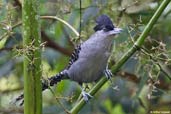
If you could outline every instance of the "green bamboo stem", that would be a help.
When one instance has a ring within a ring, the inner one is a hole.
[[[141,47],[144,42],[145,39],[148,35],[154,25],[168,4],[169,4],[170,0],[163,0],[163,1],[155,13],[150,20],[146,26],[144,30],[139,37],[135,43],[128,51],[112,68],[112,73],[115,74],[123,65],[138,49],[137,47]],[[107,81],[107,78],[104,76],[90,91],[89,93],[93,96]],[[86,103],[85,102],[82,98],[79,103],[74,106],[71,110],[70,113],[75,114],[77,114],[83,107]]]
[[[41,78],[41,55],[40,42],[41,44],[40,35],[40,28],[38,12],[38,5],[39,1],[35,0],[23,0],[22,14],[23,30],[23,37],[24,63],[24,114],[42,114],[42,95]]]
[[[69,23],[62,19],[56,16],[40,16],[40,19],[49,19],[56,20],[62,23],[68,27],[70,29],[71,29],[76,36],[77,37],[79,37],[79,33],[77,31],[74,27],[71,27],[73,26],[69,24]],[[12,26],[11,25],[11,30],[12,30],[17,27],[23,24],[22,23],[20,20],[19,22]],[[0,38],[0,42],[4,37],[8,36],[8,33],[3,34]]]
[[[56,16],[41,16],[41,19],[54,19],[59,21],[65,25],[73,31],[78,38],[79,36],[79,34],[76,29],[72,27],[69,23],[62,19]]]

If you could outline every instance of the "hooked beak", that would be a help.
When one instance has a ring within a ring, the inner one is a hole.
[[[110,31],[111,36],[112,35],[115,35],[120,33],[124,30],[120,28],[114,28],[114,30]]]

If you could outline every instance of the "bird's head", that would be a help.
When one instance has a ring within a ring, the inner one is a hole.
[[[103,34],[114,35],[118,34],[122,32],[122,29],[120,28],[115,27],[112,22],[110,18],[106,15],[103,15],[99,16],[96,20],[97,25],[94,27],[94,30],[97,31],[95,32],[100,31],[105,33]]]

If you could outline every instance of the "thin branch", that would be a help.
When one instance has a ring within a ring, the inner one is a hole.
[[[62,23],[68,27],[75,33],[76,37],[79,37],[79,34],[76,29],[72,27],[69,23],[62,19],[56,16],[40,16],[41,19],[51,19],[60,21]],[[18,23],[14,25],[10,28],[11,30],[21,25],[23,23],[21,21],[19,22]],[[0,40],[1,40],[7,35],[8,35],[6,32],[5,34],[1,36]]]
[[[138,84],[140,82],[141,78],[139,78],[134,74],[128,72],[122,71],[120,71],[116,74],[123,78],[130,81],[135,83]],[[160,84],[157,84],[156,87],[164,90],[168,90],[171,86],[169,83],[165,83],[163,80],[159,80],[160,82]]]
[[[11,47],[2,47],[4,48],[0,48],[0,52],[3,51],[10,51],[15,48]]]
[[[14,1],[13,5],[16,6],[21,10],[22,10],[22,5],[20,1],[21,0],[14,0]]]
[[[41,34],[43,41],[47,42],[45,44],[45,46],[47,46],[59,51],[60,52],[68,56],[70,56],[72,53],[72,51],[68,49],[64,48],[60,46],[49,38],[42,30],[41,33]]]
[[[10,88],[12,89],[0,90],[1,95],[2,94],[10,94],[10,92],[14,92],[18,91],[23,90],[23,85],[22,87]]]
[[[141,48],[141,50],[145,55],[149,56],[151,60],[153,60],[156,64],[157,65],[158,65],[162,73],[163,72],[165,75],[166,76],[171,80],[171,75],[169,73],[168,68],[164,65],[163,64],[161,60],[157,60],[159,59],[161,59],[157,57],[157,58],[148,53],[146,49],[145,48]]]
[[[55,43],[51,40],[50,39],[45,33],[41,32],[42,34],[42,38],[44,41],[48,41],[47,42],[46,46],[50,47],[68,56],[69,56],[73,53],[71,51],[58,45],[59,44]],[[55,16],[40,16],[40,18],[45,19],[54,19],[60,21],[66,25],[73,30],[73,31],[77,36],[78,38],[79,33],[75,30],[77,29],[75,29],[65,21]],[[11,30],[23,24],[22,23],[21,21],[17,23],[11,27]],[[6,32],[5,34],[1,36],[0,40],[1,40],[8,35]],[[9,48],[10,49],[5,48],[1,48],[3,49],[0,49],[0,51],[5,50],[12,50]]]
[[[72,27],[69,23],[62,19],[56,16],[42,16],[39,18],[44,19],[54,19],[59,21],[68,27],[74,32],[77,37],[79,37],[79,34],[76,29]]]
[[[121,71],[116,74],[123,78],[133,82],[135,83],[139,83],[140,82],[140,78],[139,78],[134,74],[128,73],[130,72]]]
[[[3,114],[23,114],[24,113],[23,108],[15,108],[9,107],[11,108],[0,108],[0,112]]]

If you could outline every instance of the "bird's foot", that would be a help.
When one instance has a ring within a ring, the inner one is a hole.
[[[104,73],[108,80],[110,80],[112,83],[112,79],[111,78],[113,75],[111,71],[112,70],[106,69],[105,68]]]
[[[89,98],[90,98],[94,97],[92,96],[88,93],[83,90],[82,91],[81,93],[85,102],[88,102]]]

